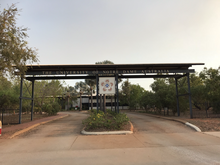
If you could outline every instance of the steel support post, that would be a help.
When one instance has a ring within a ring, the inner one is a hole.
[[[112,103],[113,99],[112,101],[112,94],[111,97],[111,112],[112,110],[112,105],[113,107]]]
[[[92,87],[91,94],[91,105],[90,106],[92,111],[93,107],[93,89]]]
[[[96,74],[96,100],[97,114],[99,110],[99,103],[98,105],[99,100],[98,97],[99,97],[98,93],[99,95],[99,88],[98,84],[99,86],[99,81],[98,74]]]
[[[187,73],[187,78],[188,86],[189,100],[190,116],[190,118],[193,118],[192,107],[191,96],[190,83],[189,73]]]
[[[105,114],[106,112],[106,96],[107,95],[103,94],[103,110]]]
[[[102,97],[103,99],[102,94],[100,94],[100,110],[103,111],[103,107],[102,109],[103,105]]]
[[[179,116],[180,116],[179,102],[179,98],[178,89],[178,80],[179,79],[175,78],[176,92],[177,108],[178,117]]]
[[[115,112],[117,112],[116,109],[117,111],[116,106],[116,93],[114,96],[114,100]]]
[[[19,124],[21,124],[21,120],[22,110],[22,104],[23,90],[23,75],[21,75],[20,88],[20,99],[19,112]]]
[[[80,88],[80,111],[82,111],[82,92]],[[69,102],[69,97],[68,99],[68,104]],[[69,104],[67,105],[69,106]],[[69,107],[67,108],[69,109]]]
[[[33,120],[33,116],[34,102],[34,84],[35,80],[32,80],[32,101],[31,106],[32,104],[31,111],[31,122]]]
[[[119,96],[118,89],[118,74],[116,74],[116,90],[117,104],[117,113],[119,113],[119,99],[118,94]]]
[[[115,114],[117,112],[116,105],[116,92],[114,95],[114,102]],[[115,85],[116,83],[116,75],[115,77]],[[115,91],[117,91],[116,88],[116,84],[115,87]]]

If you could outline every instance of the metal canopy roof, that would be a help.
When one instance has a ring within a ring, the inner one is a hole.
[[[33,72],[44,71],[48,71],[67,70],[73,70],[77,71],[88,70],[86,71],[101,70],[105,69],[112,70],[116,70],[114,69],[121,70],[125,70],[129,69],[130,70],[134,69],[141,70],[149,69],[168,70],[183,70],[188,69],[188,68],[193,66],[194,65],[204,65],[204,63],[160,63],[156,64],[88,64],[78,65],[80,64],[75,65],[71,64],[67,65],[68,64],[62,65],[27,65],[28,68],[27,73]]]
[[[184,73],[194,73],[196,71],[193,69],[188,69],[194,65],[204,65],[204,63],[160,63],[158,64],[100,64],[70,65],[27,65],[26,75],[37,75],[34,77],[26,77],[27,80],[60,79],[95,79],[95,75],[97,74],[100,76],[112,75],[118,74],[120,78],[160,78],[173,77],[177,78],[182,77]],[[157,74],[161,72],[163,74]],[[179,73],[183,73],[181,76]]]

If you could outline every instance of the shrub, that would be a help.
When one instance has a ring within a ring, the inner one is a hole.
[[[43,111],[47,113],[49,114],[47,115],[56,115],[58,111],[59,112],[61,108],[61,107],[59,103],[57,102],[51,102],[53,103],[48,103],[43,105],[42,108]]]
[[[118,130],[122,128],[122,126],[128,123],[129,119],[126,114],[122,113],[120,113],[118,114],[112,111],[108,110],[107,110],[105,114],[103,111],[99,111],[98,114],[96,110],[91,110],[89,111],[90,115],[87,119],[83,121],[83,123],[86,127],[86,129],[99,129],[101,128],[109,130]]]

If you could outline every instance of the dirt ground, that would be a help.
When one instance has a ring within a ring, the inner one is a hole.
[[[197,118],[193,119],[184,119],[190,123],[191,123],[195,125],[200,128],[202,132],[209,132],[220,131],[220,118]]]
[[[189,119],[189,117],[183,116],[179,117],[171,116],[165,116],[167,117],[183,119],[184,120],[195,125],[200,128],[202,132],[211,132],[220,131],[220,118],[199,118]],[[5,133],[0,136],[0,139],[4,139],[9,137],[15,133],[15,131],[12,131]],[[128,124],[124,126],[121,130],[130,130],[130,124]],[[3,125],[3,128],[9,127],[14,125]],[[94,131],[107,131],[105,130],[91,130]],[[16,131],[18,131],[17,129]],[[89,131],[88,129],[87,131]],[[109,129],[108,131],[110,131]]]
[[[220,118],[196,118],[190,119],[190,118],[189,114],[180,114],[180,116],[179,117],[170,115],[162,115],[163,113],[160,115],[156,114],[152,114],[155,115],[162,116],[170,118],[180,119],[188,122],[195,125],[195,126],[199,127],[202,132],[211,132],[220,131]],[[147,114],[143,111],[135,111],[138,113],[143,113]]]

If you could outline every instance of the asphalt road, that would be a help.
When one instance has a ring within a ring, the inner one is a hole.
[[[98,165],[121,164],[125,165],[154,164],[176,164],[198,164],[203,165],[220,164],[220,138],[196,132],[190,128],[180,123],[146,116],[139,114],[128,114],[134,126],[134,134],[128,135],[92,135],[88,136],[79,134],[82,128],[82,120],[86,118],[88,114],[82,113],[70,113],[70,116],[65,118],[42,125],[14,139],[0,139],[0,165],[40,165],[49,164],[58,165],[63,164],[68,165],[72,164],[81,165]]]

